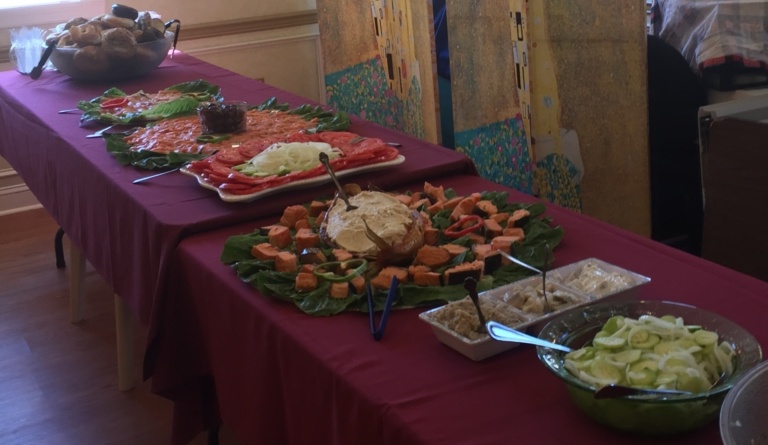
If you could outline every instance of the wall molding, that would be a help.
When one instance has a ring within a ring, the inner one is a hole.
[[[307,34],[295,35],[287,37],[282,37],[253,41],[248,41],[230,44],[217,44],[212,46],[189,49],[185,49],[184,53],[194,56],[198,55],[202,55],[220,52],[228,52],[252,48],[256,48],[297,42],[314,41],[319,40],[319,34],[315,33],[309,33]]]
[[[179,41],[186,41],[258,32],[317,24],[317,10],[307,10],[294,12],[242,19],[238,19],[189,25],[182,24]],[[0,64],[10,62],[9,56],[10,46],[0,46]]]

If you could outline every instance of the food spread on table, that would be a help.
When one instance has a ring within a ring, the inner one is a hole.
[[[643,315],[637,319],[621,316],[611,317],[595,336],[591,344],[569,353],[565,357],[565,367],[575,376],[586,383],[599,387],[611,384],[618,384],[643,388],[683,390],[698,393],[708,390],[723,375],[728,376],[733,372],[735,351],[727,341],[720,341],[718,333],[703,329],[699,326],[686,325],[681,317]]]
[[[335,171],[341,174],[352,169],[382,165],[402,157],[397,150],[378,138],[367,138],[363,141],[355,133],[331,131],[311,134],[295,132],[287,136],[274,136],[270,138],[248,139],[234,148],[221,150],[205,159],[192,162],[183,169],[184,173],[196,176],[201,183],[229,196],[251,196],[265,190],[297,183],[301,181],[313,179],[325,181],[331,179],[319,159],[319,152],[329,154],[330,164]]]
[[[84,112],[81,118],[81,125],[93,122],[108,124],[143,125],[147,123],[187,115],[194,114],[201,103],[206,102],[216,102],[222,100],[219,87],[201,79],[194,81],[186,82],[173,85],[153,93],[140,91],[129,94],[117,88],[110,88],[101,95],[87,101],[80,101],[76,107]]]
[[[113,78],[115,73],[130,71],[136,67],[156,67],[166,57],[167,47],[153,43],[168,38],[178,38],[165,31],[172,23],[180,23],[176,20],[165,23],[159,14],[153,11],[139,11],[129,6],[114,4],[110,13],[91,18],[77,17],[56,26],[46,37],[46,45],[67,54],[60,57],[53,56],[52,60],[59,69],[78,78],[94,80],[104,76]],[[180,30],[177,25],[176,34]]]
[[[422,191],[397,194],[372,190],[368,191],[349,185],[345,188],[350,196],[351,209],[339,198],[318,199],[307,204],[288,206],[277,224],[259,228],[251,234],[230,237],[225,244],[221,261],[231,265],[240,278],[254,286],[264,295],[292,302],[306,313],[319,316],[336,314],[345,311],[366,311],[365,284],[369,282],[375,292],[373,305],[380,310],[394,276],[400,281],[395,307],[409,307],[460,300],[467,295],[463,283],[468,276],[477,279],[479,291],[507,284],[529,275],[529,271],[502,258],[496,250],[502,249],[535,266],[543,267],[548,257],[545,246],[552,249],[559,244],[563,234],[561,228],[551,226],[543,204],[508,203],[506,192],[480,192],[465,196],[458,195],[452,190],[426,183]]]
[[[259,105],[247,107],[245,130],[231,133],[204,134],[203,127],[199,116],[185,116],[162,120],[137,129],[127,134],[113,134],[104,136],[107,143],[107,149],[122,164],[151,169],[178,166],[190,161],[203,158],[214,152],[222,152],[218,159],[223,159],[226,152],[236,153],[243,150],[257,154],[261,148],[254,152],[253,145],[258,146],[264,139],[271,138],[275,142],[288,142],[288,137],[300,133],[308,136],[317,133],[332,131],[343,131],[350,127],[349,116],[343,112],[328,111],[319,106],[303,105],[292,109],[286,104],[277,102],[274,97]],[[201,103],[200,108],[207,109],[212,106],[208,103]],[[251,157],[239,160],[241,164]]]

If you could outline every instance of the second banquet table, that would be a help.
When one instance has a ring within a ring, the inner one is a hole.
[[[615,432],[588,419],[570,400],[564,385],[538,362],[535,348],[525,345],[476,363],[438,342],[428,326],[417,317],[425,308],[404,309],[391,312],[384,337],[377,343],[371,336],[365,313],[345,313],[329,317],[311,317],[291,304],[263,295],[237,277],[231,267],[218,261],[226,239],[276,222],[276,216],[190,237],[181,242],[169,274],[173,283],[162,311],[174,315],[172,323],[162,324],[152,390],[175,401],[174,444],[184,444],[200,430],[223,421],[244,443],[414,445],[462,444],[481,445],[538,443],[720,444],[717,422],[690,433],[669,437],[639,437]],[[667,300],[694,305],[727,317],[751,332],[762,345],[768,344],[768,328],[764,321],[768,308],[768,284],[555,205],[547,205],[547,215],[564,230],[564,238],[555,251],[555,267],[594,257],[646,276],[653,281],[640,289],[639,299]],[[433,185],[453,188],[460,196],[483,191],[507,191],[511,202],[530,202],[535,199],[475,176],[456,175],[432,181]],[[422,189],[423,181],[397,188],[401,191]]]
[[[82,100],[90,100],[114,86],[129,94],[139,91],[153,93],[175,84],[202,79],[219,86],[225,99],[245,101],[255,106],[273,97],[294,107],[313,102],[179,52],[145,77],[113,83],[80,83],[54,71],[45,71],[38,81],[14,71],[0,72],[0,153],[18,173],[36,197],[98,272],[146,326],[150,323],[155,300],[162,294],[164,277],[174,248],[186,236],[280,212],[288,204],[301,202],[318,193],[333,192],[331,182],[312,189],[285,192],[247,203],[224,203],[215,193],[199,186],[194,179],[180,174],[166,175],[141,185],[133,185],[132,181],[152,172],[121,165],[108,153],[103,140],[84,138],[98,128],[79,128],[77,114],[59,114],[59,110],[72,109]],[[393,168],[364,174],[365,181],[385,188],[413,180],[474,171],[474,166],[466,156],[354,117],[349,131],[398,143],[405,162]]]

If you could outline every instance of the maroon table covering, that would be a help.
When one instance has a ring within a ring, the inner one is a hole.
[[[90,262],[145,325],[150,323],[153,304],[158,295],[172,251],[184,236],[281,212],[287,204],[304,201],[321,192],[330,192],[334,187],[330,183],[315,189],[278,194],[250,203],[224,203],[214,192],[201,188],[194,179],[180,174],[167,175],[138,186],[130,182],[151,172],[119,165],[107,151],[103,140],[84,138],[95,129],[78,127],[79,114],[57,114],[58,110],[74,108],[80,100],[89,100],[115,85],[130,94],[141,89],[150,93],[181,82],[203,79],[220,86],[224,98],[244,100],[256,105],[272,97],[296,107],[310,101],[178,52],[149,75],[138,79],[109,84],[79,83],[54,71],[45,71],[38,81],[13,71],[0,72],[0,153],[21,176],[34,194]],[[458,173],[474,173],[474,167],[466,156],[395,132],[354,117],[350,131],[401,143],[406,162],[394,168],[365,174],[364,180],[384,188],[410,181]]]
[[[290,304],[263,296],[218,261],[225,239],[274,222],[272,217],[184,239],[177,248],[170,273],[166,312],[175,314],[163,324],[153,390],[175,400],[174,443],[185,443],[194,433],[218,420],[216,414],[244,443],[283,444],[377,444],[386,445],[550,443],[617,443],[720,444],[717,422],[698,431],[671,438],[642,438],[614,432],[591,421],[571,403],[563,384],[539,363],[533,346],[523,346],[481,362],[474,362],[438,342],[427,325],[417,318],[422,309],[393,311],[381,342],[371,339],[366,314],[348,313],[331,317],[310,317]],[[593,256],[652,278],[652,282],[641,290],[640,298],[669,300],[691,304],[722,314],[751,331],[762,345],[768,344],[768,284],[584,216],[550,205],[547,212],[566,235],[555,251],[555,267]],[[466,194],[477,191],[509,189],[473,176],[453,176],[432,182]],[[534,199],[510,190],[510,201],[530,201]],[[417,182],[406,188],[417,190],[423,185]]]

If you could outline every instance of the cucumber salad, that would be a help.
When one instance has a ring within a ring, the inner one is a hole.
[[[729,376],[733,371],[735,351],[727,341],[720,341],[718,334],[695,325],[685,325],[683,318],[666,315],[661,317],[643,315],[636,319],[620,316],[611,317],[596,335],[592,343],[565,355],[565,368],[579,379],[597,387],[614,384],[645,388],[674,389],[696,393],[708,391],[722,375]]]

